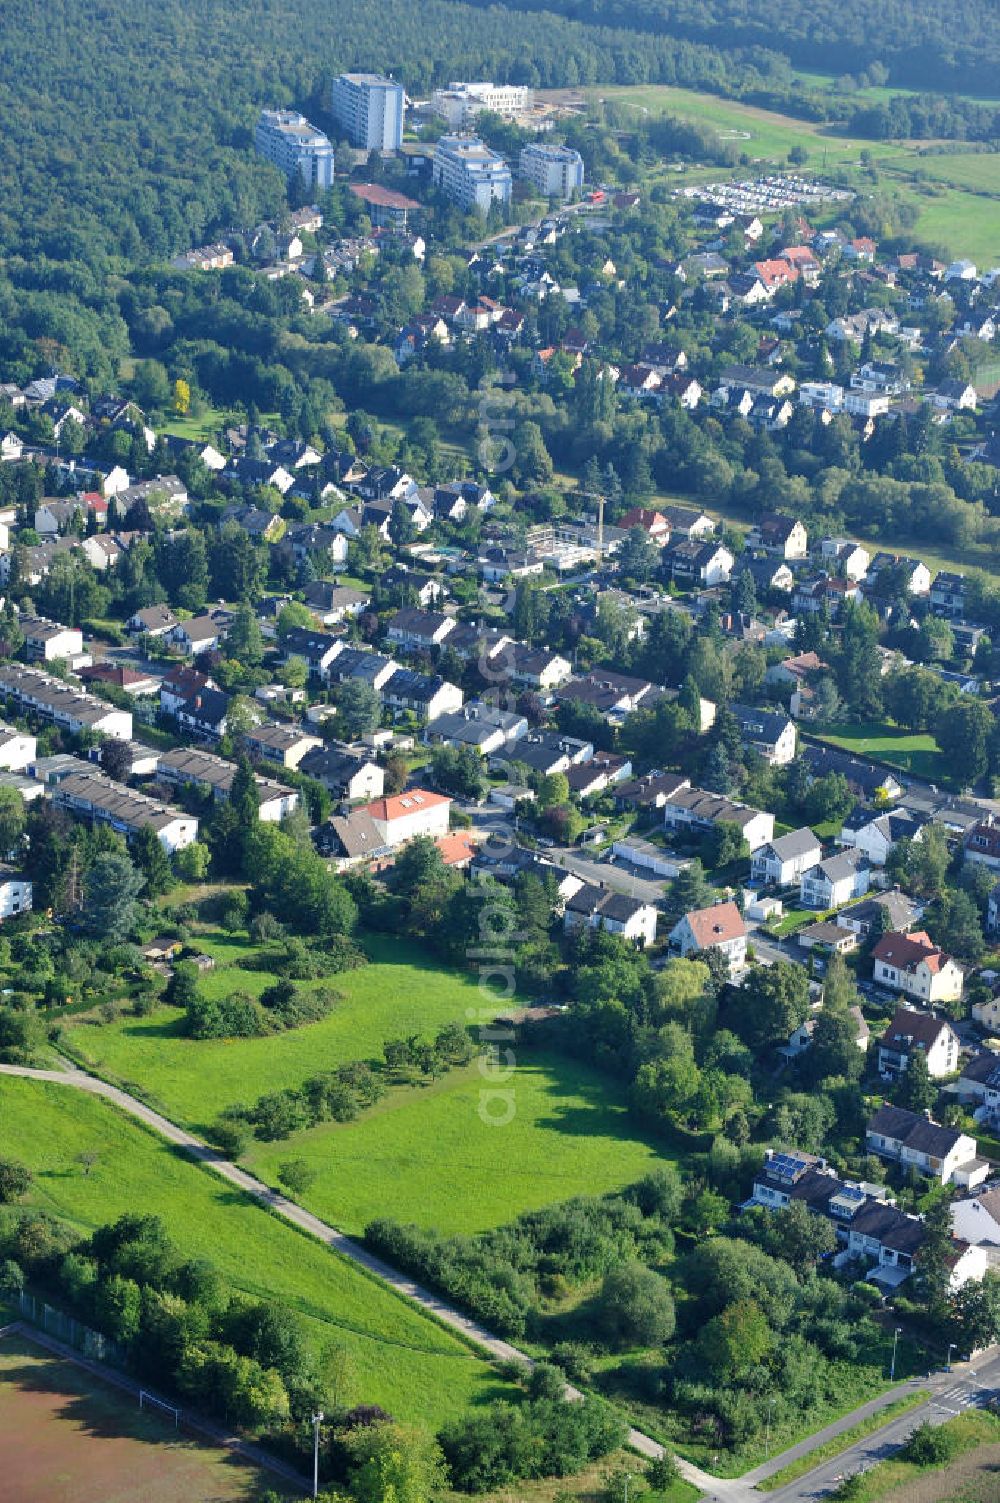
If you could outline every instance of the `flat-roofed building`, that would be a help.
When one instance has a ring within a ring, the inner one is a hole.
[[[368,151],[395,151],[401,148],[405,98],[402,85],[394,80],[374,73],[343,73],[333,81],[331,89],[331,111],[337,123],[352,146]]]
[[[511,197],[512,175],[506,160],[475,136],[448,135],[440,138],[436,146],[433,163],[433,181],[452,201],[465,210],[476,210],[485,214],[494,202],[507,203]]]
[[[546,196],[567,199],[584,185],[584,164],[580,153],[573,148],[535,142],[522,147],[519,158],[519,175]]]
[[[444,89],[436,89],[431,96],[431,107],[454,130],[462,129],[470,123],[478,113],[485,111],[510,118],[527,113],[533,106],[533,91],[525,85],[497,84],[490,81],[453,81]]]
[[[298,177],[308,186],[326,189],[334,185],[334,153],[329,139],[297,111],[264,109],[261,113],[255,132],[255,149],[290,179]]]

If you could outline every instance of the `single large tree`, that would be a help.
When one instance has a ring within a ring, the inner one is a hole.
[[[807,974],[800,965],[779,960],[774,966],[753,968],[740,991],[734,1019],[736,1029],[751,1047],[758,1048],[786,1040],[809,1014],[809,991]]]
[[[116,852],[106,852],[97,856],[85,875],[85,898],[81,917],[85,929],[106,939],[117,940],[125,938],[132,928],[138,898],[145,885],[145,879],[136,868],[127,854]]]

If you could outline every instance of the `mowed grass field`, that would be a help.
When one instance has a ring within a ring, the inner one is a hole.
[[[252,1503],[267,1487],[282,1497],[297,1497],[277,1477],[233,1456],[230,1452],[175,1432],[171,1420],[139,1409],[137,1402],[69,1361],[60,1360],[21,1336],[0,1338],[0,1495],[14,1503],[178,1503]]]
[[[290,1157],[305,1159],[318,1175],[302,1203],[346,1231],[358,1234],[372,1217],[385,1216],[448,1233],[472,1233],[512,1220],[518,1213],[582,1194],[598,1194],[637,1180],[665,1156],[662,1147],[638,1133],[628,1116],[623,1096],[610,1079],[571,1059],[531,1053],[501,1082],[483,1076],[477,1065],[445,1076],[432,1086],[394,1090],[381,1104],[352,1123],[320,1125],[278,1143],[253,1143],[243,1159],[259,1177],[276,1184],[278,1165]]]
[[[125,1015],[112,1024],[71,1023],[68,1035],[70,1047],[94,1070],[136,1089],[169,1116],[197,1130],[204,1129],[226,1106],[252,1102],[268,1091],[298,1085],[310,1075],[352,1060],[378,1058],[387,1039],[414,1034],[429,1038],[446,1024],[484,1021],[504,1008],[477,987],[474,977],[437,968],[412,945],[398,938],[374,937],[364,941],[373,963],[311,984],[332,986],[343,998],[324,1020],[275,1036],[242,1040],[193,1040],[183,1033],[184,1013],[166,1005],[144,1019]],[[222,997],[240,989],[257,995],[276,979],[270,973],[244,969],[236,963],[252,951],[245,939],[216,931],[197,937],[197,945],[216,959],[216,968],[200,978],[199,987],[207,997]]]
[[[283,1222],[105,1102],[63,1085],[0,1076],[0,1138],[5,1150],[30,1166],[36,1177],[28,1203],[73,1224],[83,1235],[129,1210],[159,1215],[184,1255],[209,1259],[234,1289],[253,1297],[277,1299],[298,1315],[308,1342],[318,1353],[333,1343],[343,1352],[346,1403],[375,1402],[399,1418],[434,1428],[503,1389],[488,1365],[461,1341],[354,1266]],[[88,1173],[78,1158],[83,1153],[97,1155]]]
[[[633,108],[653,116],[669,115],[717,128],[721,134],[752,159],[785,164],[790,150],[799,145],[810,153],[810,167],[817,168],[824,155],[828,169],[857,164],[862,150],[869,150],[875,159],[892,159],[905,154],[905,148],[890,142],[873,142],[825,133],[819,124],[705,93],[664,85],[590,87],[582,92],[593,102],[602,101]]]
[[[914,233],[917,237],[944,247],[954,256],[968,256],[987,268],[1000,262],[1000,153],[930,152],[925,142],[877,141],[841,134],[833,127],[687,89],[656,85],[592,87],[583,91],[592,102],[609,101],[651,116],[671,115],[714,128],[750,158],[754,168],[735,168],[736,176],[775,166],[787,167],[788,152],[799,146],[808,153],[807,173],[847,173],[850,184],[863,195],[879,186],[861,166],[861,153],[885,177],[885,185],[915,205],[919,213]],[[679,184],[708,177],[727,178],[732,170],[714,168],[704,171],[690,171],[671,180]],[[849,204],[836,211],[849,220]],[[874,97],[880,91],[866,91],[865,97]]]
[[[941,754],[933,737],[929,734],[897,730],[880,722],[869,722],[846,726],[815,727],[818,738],[858,756],[870,757],[918,777],[935,780],[945,775]]]

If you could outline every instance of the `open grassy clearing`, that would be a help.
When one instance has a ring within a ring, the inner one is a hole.
[[[788,152],[799,146],[810,155],[805,171],[820,174],[846,173],[849,181],[862,194],[872,192],[873,181],[861,167],[861,156],[887,175],[891,186],[920,210],[915,235],[946,247],[951,254],[968,256],[992,266],[1000,255],[1000,153],[934,152],[924,143],[912,141],[879,141],[848,137],[829,125],[808,121],[696,91],[659,85],[595,87],[584,91],[592,103],[602,100],[630,107],[646,115],[671,115],[713,128],[749,157],[757,169],[787,165]],[[748,168],[687,169],[679,183],[746,174]],[[881,91],[862,91],[863,98],[876,98]],[[849,219],[849,205],[843,211]]]
[[[309,1343],[318,1351],[334,1341],[346,1353],[348,1402],[377,1402],[397,1417],[435,1427],[502,1389],[489,1367],[458,1339],[352,1265],[284,1223],[102,1101],[66,1087],[4,1076],[0,1081],[0,1140],[36,1173],[29,1203],[73,1224],[82,1234],[136,1208],[162,1217],[172,1238],[187,1256],[209,1259],[233,1287],[255,1297],[274,1298],[298,1312]],[[82,1152],[98,1156],[89,1174],[78,1161]]]
[[[393,1091],[380,1105],[351,1124],[325,1123],[279,1143],[253,1143],[243,1159],[259,1177],[276,1184],[278,1164],[292,1156],[304,1158],[317,1173],[316,1182],[302,1199],[309,1209],[354,1234],[375,1216],[388,1216],[448,1233],[472,1233],[510,1221],[521,1212],[581,1194],[598,1194],[636,1180],[665,1155],[662,1148],[639,1134],[629,1120],[623,1098],[609,1079],[574,1060],[531,1052],[508,1079],[485,1078],[476,1065],[451,1073],[431,1086]]]
[[[1000,197],[990,198],[950,188],[931,199],[919,198],[920,214],[913,233],[919,238],[945,247],[953,254],[968,257],[985,269],[996,265],[1000,259]]]
[[[930,151],[918,153],[915,164],[916,172],[935,180],[992,194],[1000,194],[1000,153],[984,151]],[[994,246],[994,254],[1000,254],[1000,247]]]
[[[176,1432],[170,1419],[139,1408],[137,1402],[68,1361],[56,1358],[22,1337],[8,1337],[0,1341],[0,1453],[3,1457],[4,1496],[19,1503],[126,1503],[141,1498],[144,1503],[226,1503],[257,1498],[266,1486],[282,1497],[299,1497],[273,1476],[219,1448]]]
[[[267,1091],[300,1084],[307,1076],[349,1061],[379,1056],[386,1039],[417,1033],[426,1038],[448,1023],[491,1017],[504,1008],[479,989],[473,978],[434,966],[412,945],[398,938],[374,937],[365,940],[372,964],[303,986],[331,986],[344,997],[324,1020],[275,1036],[241,1040],[193,1040],[182,1033],[184,1014],[166,1005],[144,1019],[125,1015],[110,1025],[74,1021],[67,1033],[70,1050],[98,1073],[137,1088],[146,1100],[197,1131],[204,1128],[228,1105],[251,1102]],[[257,995],[275,980],[271,972],[244,970],[236,962],[253,951],[245,939],[214,930],[198,935],[197,944],[216,959],[216,969],[205,974],[198,983],[207,997],[222,997],[240,989]]]
[[[861,100],[877,102],[885,101],[896,96],[910,97],[926,91],[897,85],[855,87],[843,96],[849,101]],[[795,77],[801,80],[812,88],[826,92],[836,89],[839,83],[838,75],[817,70],[799,67],[792,70]],[[981,102],[992,102],[999,96],[991,95],[965,94],[955,94],[954,98],[977,100]]]
[[[933,780],[941,778],[946,770],[942,765],[941,754],[933,737],[927,733],[917,733],[897,730],[881,722],[866,722],[856,725],[814,726],[817,738],[859,756],[869,756],[912,775]]]
[[[869,141],[841,136],[821,124],[691,90],[664,85],[590,87],[584,92],[591,101],[605,100],[653,115],[671,115],[717,128],[722,135],[751,158],[786,163],[789,150],[800,145],[810,153],[809,167],[817,169],[823,159],[828,170],[857,164],[862,151],[868,151],[876,161],[909,155],[908,149],[899,143]]]

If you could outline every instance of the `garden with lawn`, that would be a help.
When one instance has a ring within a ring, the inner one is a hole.
[[[320,1244],[274,1217],[261,1206],[102,1101],[66,1086],[5,1076],[0,1079],[0,1142],[17,1144],[18,1156],[36,1176],[26,1207],[48,1212],[85,1234],[121,1214],[138,1210],[161,1218],[184,1256],[209,1260],[231,1288],[256,1299],[275,1299],[298,1314],[309,1346],[336,1362],[345,1403],[378,1403],[400,1419],[435,1427],[463,1413],[471,1403],[498,1396],[504,1387],[489,1366],[461,1341],[375,1280]]]
[[[862,758],[870,758],[914,776],[933,781],[941,780],[947,774],[936,741],[930,733],[912,732],[897,728],[887,722],[872,721],[855,724],[815,725],[814,730],[817,739]]]

